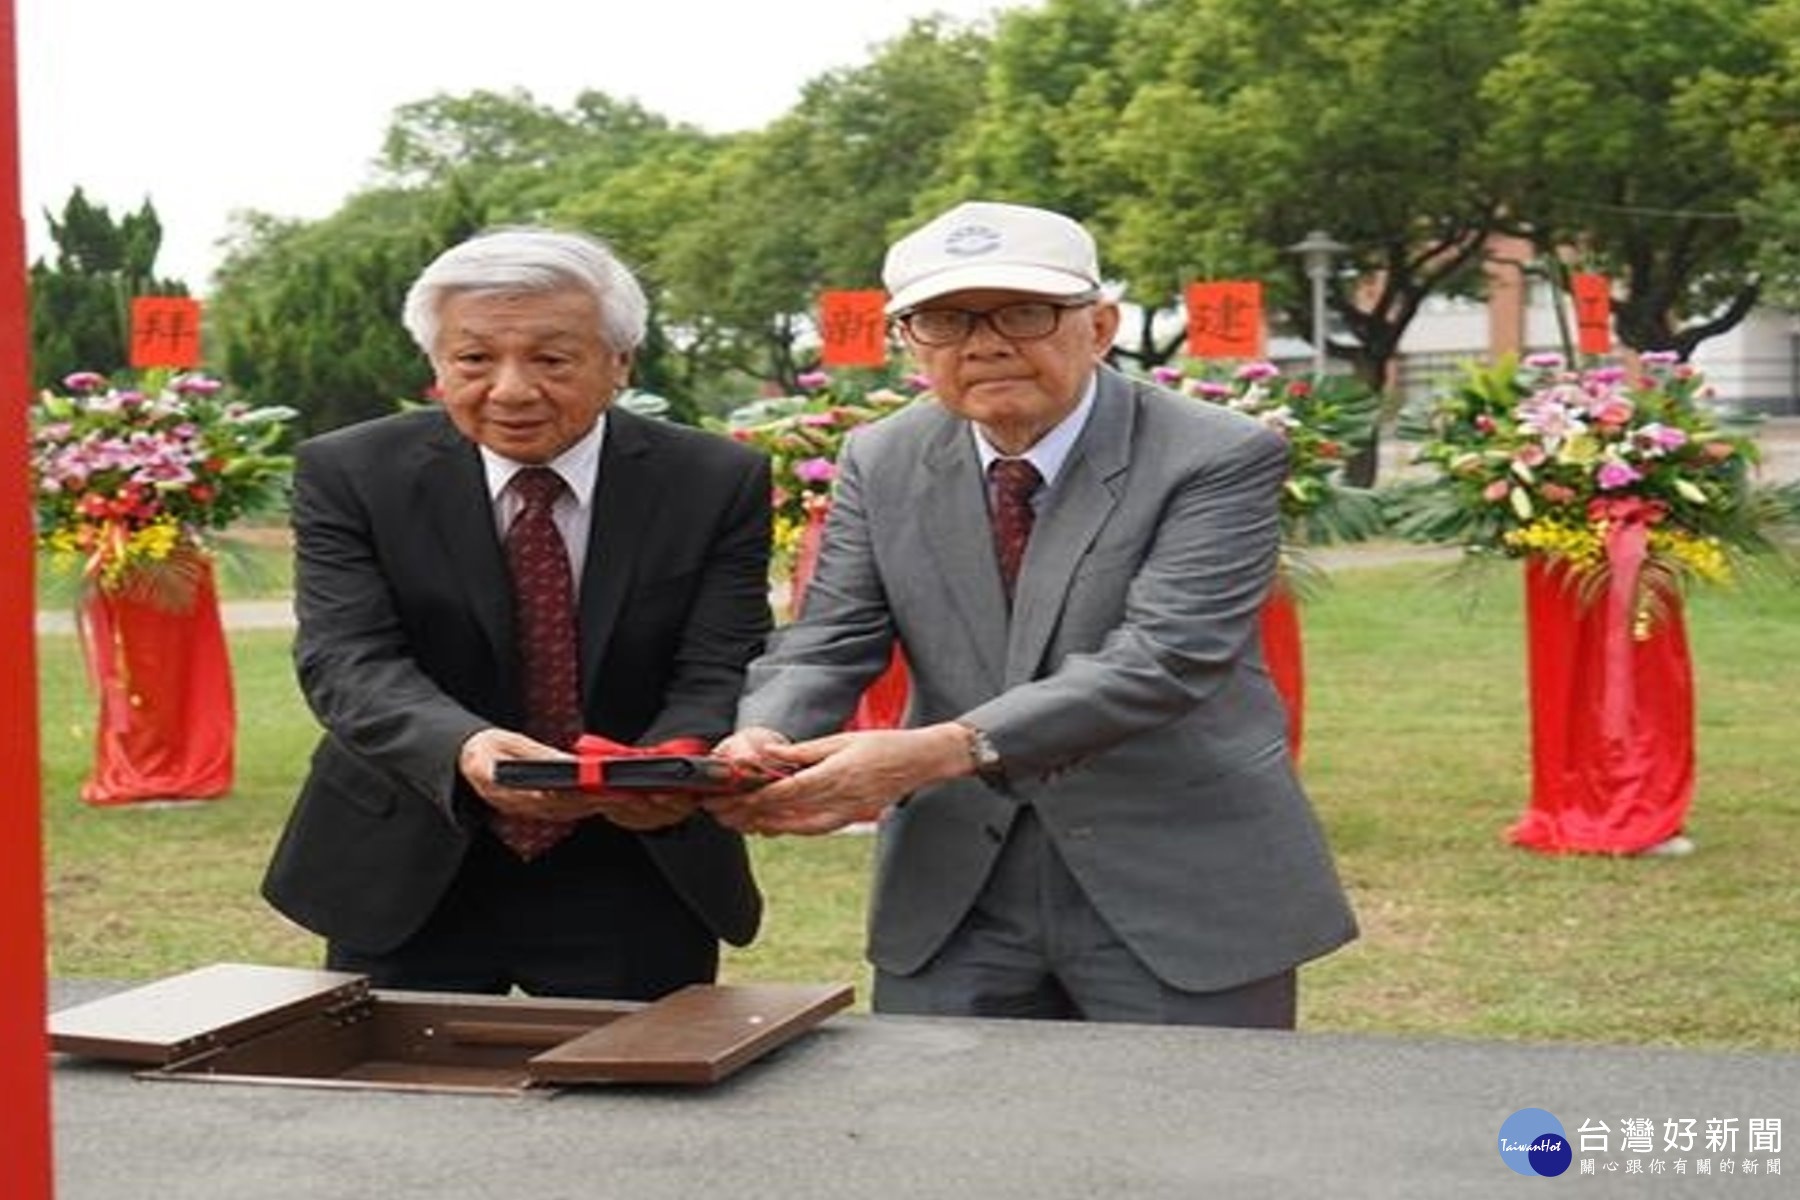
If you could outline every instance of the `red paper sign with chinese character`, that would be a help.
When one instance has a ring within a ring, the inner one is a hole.
[[[1604,275],[1583,273],[1572,276],[1572,286],[1578,337],[1578,349],[1582,354],[1601,355],[1609,353],[1612,347],[1611,329],[1610,280]]]
[[[1187,349],[1190,356],[1203,359],[1258,359],[1264,355],[1264,318],[1261,283],[1253,281],[1191,283],[1186,290],[1188,318]]]
[[[821,293],[819,322],[822,338],[822,364],[826,366],[882,366],[887,360],[886,320],[883,309],[887,294],[879,290],[834,290]]]
[[[130,365],[135,368],[169,367],[181,369],[195,368],[200,364],[200,301],[184,297],[146,296],[134,298],[132,302]]]

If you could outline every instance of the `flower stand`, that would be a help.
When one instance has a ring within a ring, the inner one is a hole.
[[[117,593],[94,588],[82,605],[82,635],[99,701],[94,767],[80,789],[80,799],[94,806],[117,806],[146,801],[208,799],[229,792],[233,780],[235,719],[233,686],[211,562],[201,557],[191,592],[172,605],[166,597],[145,597],[128,588]]]
[[[1296,598],[1287,587],[1278,582],[1262,608],[1260,623],[1263,653],[1266,667],[1287,711],[1287,738],[1291,756],[1297,765],[1301,754],[1305,692],[1302,642]]]
[[[1566,568],[1532,557],[1525,570],[1532,753],[1532,791],[1529,809],[1506,833],[1512,843],[1543,852],[1637,854],[1681,832],[1692,797],[1695,767],[1692,669],[1679,594],[1664,592],[1651,621],[1642,620],[1634,601],[1635,575],[1585,604]]]

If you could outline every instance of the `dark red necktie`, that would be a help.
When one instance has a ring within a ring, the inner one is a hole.
[[[1035,515],[1031,500],[1043,480],[1032,462],[1022,458],[997,458],[990,463],[988,472],[992,488],[992,530],[996,555],[1007,598],[1010,604]]]
[[[506,532],[504,545],[513,587],[517,646],[524,682],[525,732],[543,743],[571,751],[584,730],[578,675],[578,636],[572,571],[567,550],[553,518],[553,505],[567,486],[557,473],[546,467],[530,467],[519,470],[508,485],[522,506]],[[491,822],[496,834],[523,859],[534,858],[571,833],[575,824],[494,813]]]

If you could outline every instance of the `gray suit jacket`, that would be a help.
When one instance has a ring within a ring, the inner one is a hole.
[[[738,721],[808,738],[839,728],[899,637],[912,671],[911,725],[963,718],[987,731],[1008,767],[1010,795],[968,778],[918,792],[883,820],[870,928],[870,960],[891,973],[914,972],[936,952],[974,902],[1019,805],[1031,803],[1096,908],[1159,978],[1184,990],[1213,991],[1267,976],[1334,948],[1355,936],[1355,924],[1285,746],[1283,707],[1262,663],[1257,618],[1276,565],[1285,450],[1280,438],[1245,417],[1101,370],[1092,416],[1039,510],[1009,618],[991,545],[983,481],[967,423],[936,404],[922,404],[853,433],[841,458],[837,498],[802,614],[752,666]]]

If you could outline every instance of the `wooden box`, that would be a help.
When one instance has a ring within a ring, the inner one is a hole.
[[[852,1001],[848,985],[692,985],[652,1003],[375,991],[361,974],[237,964],[216,964],[50,1014],[51,1048],[64,1054],[141,1064],[148,1078],[307,1086],[517,1094],[554,1085],[623,1082],[710,1085],[808,1030]]]

